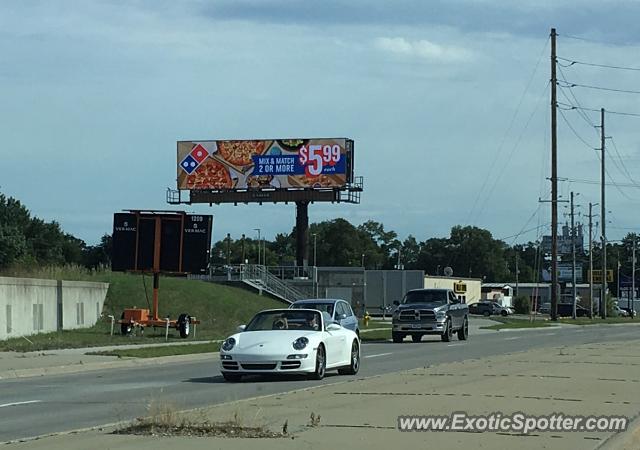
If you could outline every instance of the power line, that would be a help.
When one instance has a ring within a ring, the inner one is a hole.
[[[584,179],[579,179],[567,178],[566,180],[569,182],[576,183],[596,185],[600,185],[601,181],[592,180]],[[640,188],[640,184],[636,183],[609,183],[605,182],[605,185],[610,186],[616,186],[628,188]]]
[[[565,34],[557,34],[557,36],[565,37],[566,38],[571,39],[588,42],[602,45],[621,46],[626,44],[617,43],[610,41],[605,41],[592,39],[573,35]]]
[[[580,111],[579,115],[580,114],[586,122],[590,124],[595,130],[596,126],[595,125],[591,120],[584,112]],[[573,90],[569,89],[569,93],[570,93],[574,100],[573,104],[574,103],[579,106],[582,106],[578,100]],[[561,67],[559,67],[559,71],[562,77],[561,80],[567,83],[565,74]],[[561,90],[562,93],[569,102],[570,103],[572,103],[564,91],[564,90],[560,84]]]
[[[535,115],[543,99],[546,95],[546,92],[551,83],[547,82],[544,90],[540,96],[533,110],[524,125],[524,127],[516,140],[499,172],[504,174],[513,156],[525,134],[531,121]],[[486,205],[494,191],[499,181],[499,177],[494,177],[493,183],[490,187],[488,193],[480,207],[478,214],[484,211]]]
[[[611,141],[614,147],[615,151],[620,163],[623,170],[623,174],[633,183],[637,183],[636,182],[631,175],[627,169],[623,159],[620,153],[613,137],[613,136],[610,137]]]
[[[571,88],[575,87],[579,87],[598,90],[616,92],[621,93],[640,94],[640,91],[629,90],[612,88],[598,86],[588,85],[570,82],[566,80],[561,80],[568,85],[565,86],[559,85],[562,87]]]
[[[509,125],[502,138],[497,151],[489,169],[488,174],[484,179],[481,187],[478,191],[473,205],[468,214],[467,221],[469,223],[476,220],[477,216],[481,215],[481,210],[476,210],[481,196],[484,192],[490,177],[490,176],[494,169],[502,152],[508,136],[514,125],[526,95],[531,86],[550,40],[548,36],[540,53],[533,71],[522,94],[515,111],[511,118]]]
[[[600,113],[601,109],[590,108],[578,106],[573,105],[570,103],[557,102],[557,104],[565,107],[564,110],[580,110],[585,111],[596,112]],[[606,113],[609,114],[620,115],[627,116],[640,117],[640,113],[634,113],[615,111],[605,109]],[[569,102],[570,100],[565,95],[565,96]],[[564,92],[561,88],[561,91],[564,95]]]
[[[557,57],[558,60],[562,60],[570,63],[566,65],[562,65],[562,67],[570,67],[574,65],[581,65],[597,67],[604,68],[616,69],[621,70],[640,71],[640,68],[622,66],[608,65],[604,64],[590,63],[581,61],[573,60],[561,57]]]
[[[526,233],[537,230],[547,227],[548,227],[552,224],[549,222],[544,224],[525,230],[523,230],[516,234],[498,239],[498,240],[503,241],[508,239],[515,238],[514,241],[514,245],[515,243],[515,239],[516,239],[520,236]]]
[[[580,136],[568,120],[565,115],[562,109],[559,109],[561,116],[567,125],[577,138],[583,143],[591,150],[596,150],[596,147],[595,147],[588,143],[585,139]]]

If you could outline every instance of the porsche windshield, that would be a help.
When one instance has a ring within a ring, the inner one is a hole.
[[[321,318],[319,312],[315,311],[295,310],[290,309],[286,310],[268,311],[259,313],[251,320],[244,331],[286,330],[301,330],[316,331],[320,330]]]
[[[443,305],[447,303],[447,290],[417,290],[415,291],[411,291],[406,294],[403,300],[402,304],[425,303]]]

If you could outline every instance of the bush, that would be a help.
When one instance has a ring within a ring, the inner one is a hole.
[[[514,309],[517,314],[529,314],[531,310],[531,303],[529,297],[524,295],[520,295],[515,297],[513,303]]]

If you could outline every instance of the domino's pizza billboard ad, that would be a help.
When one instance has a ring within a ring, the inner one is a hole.
[[[177,143],[177,185],[179,190],[245,190],[250,189],[263,190],[286,189],[343,189],[353,180],[353,141],[345,138],[323,138],[317,139],[232,140],[204,141],[181,141]]]

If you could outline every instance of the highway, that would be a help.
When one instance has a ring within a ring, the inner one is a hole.
[[[211,360],[176,364],[171,363],[141,368],[122,368],[71,374],[18,379],[0,380],[0,442],[108,424],[144,415],[150,402],[156,401],[171,404],[180,409],[188,409],[252,397],[289,391],[321,384],[345,382],[353,377],[330,374],[322,381],[309,381],[301,377],[271,378],[250,377],[239,383],[225,383],[219,373],[218,355],[212,355]],[[384,343],[363,343],[361,368],[358,378],[444,363],[536,348],[564,346],[640,338],[640,326],[578,326],[494,332],[471,336],[468,341],[441,342],[438,337],[425,337],[421,343],[406,342],[402,344]]]

